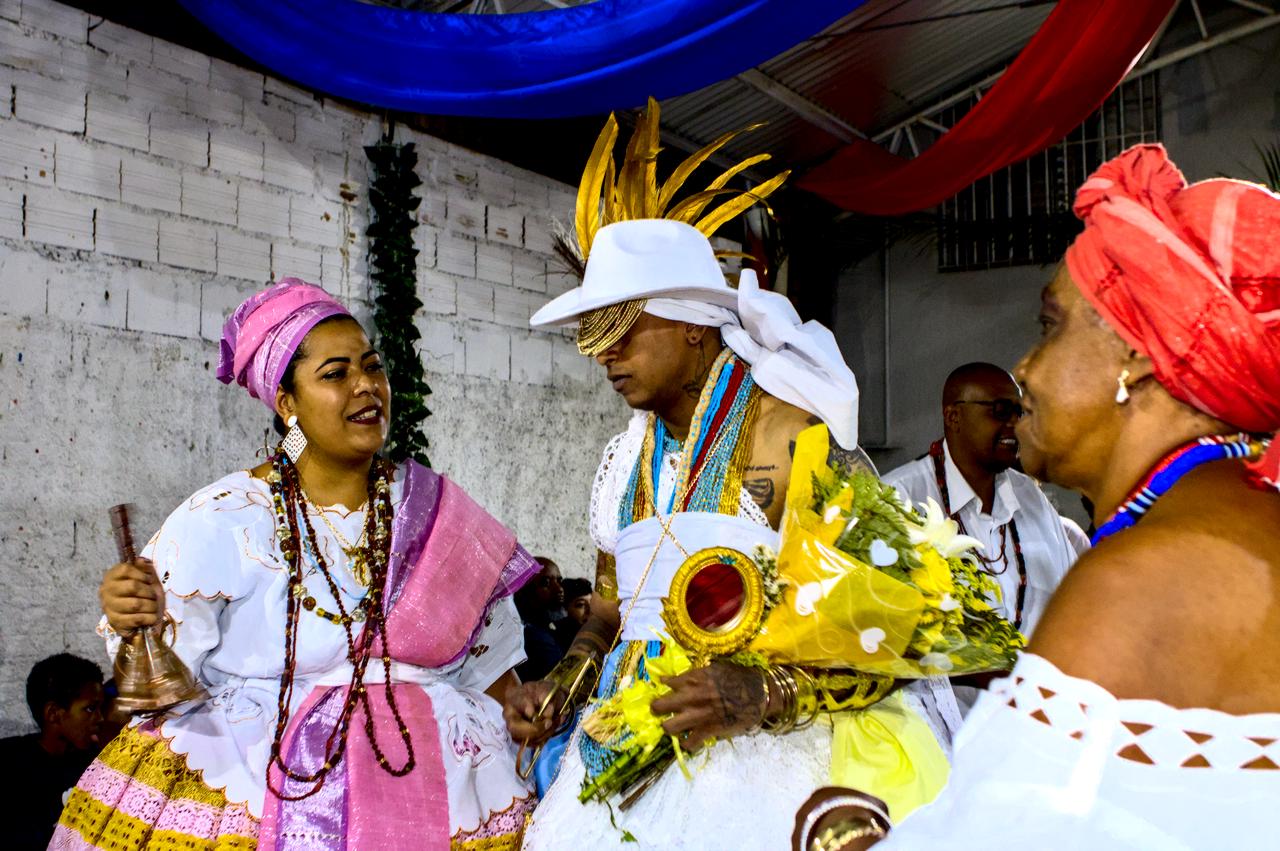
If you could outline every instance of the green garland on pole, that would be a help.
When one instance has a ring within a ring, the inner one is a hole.
[[[413,320],[422,303],[417,295],[416,268],[417,251],[413,245],[413,230],[417,225],[415,212],[422,200],[412,192],[421,182],[415,171],[417,159],[414,143],[394,144],[389,131],[381,141],[364,149],[374,171],[369,191],[372,214],[366,233],[369,243],[369,262],[376,289],[374,317],[380,346],[392,386],[390,435],[386,446],[389,458],[398,463],[410,457],[428,467],[427,440],[421,425],[430,413],[425,398],[431,393],[415,343],[421,336]]]

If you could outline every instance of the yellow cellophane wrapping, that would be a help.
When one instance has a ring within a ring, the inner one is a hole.
[[[828,524],[814,511],[813,474],[827,470],[829,439],[826,426],[814,426],[797,436],[778,561],[779,576],[784,582],[784,599],[772,612],[751,647],[774,662],[920,677],[919,664],[901,658],[925,609],[920,592],[833,547],[846,522],[842,517]],[[949,762],[927,723],[904,703],[902,692],[895,692],[871,706],[832,714],[831,785],[868,791],[886,802],[895,823],[936,797],[949,777]]]
[[[774,608],[751,647],[773,662],[823,667],[851,668],[865,672],[908,677],[921,676],[918,665],[902,658],[923,612],[924,600],[920,592],[835,548],[833,543],[843,530],[843,520],[827,523],[813,509],[813,473],[827,469],[828,429],[821,424],[802,431],[796,442],[778,558],[778,573],[784,584],[783,601]]]
[[[835,713],[830,777],[832,785],[866,791],[885,801],[893,822],[897,823],[919,807],[932,801],[945,785],[949,774],[948,760],[927,723],[906,705],[901,692],[895,692],[876,704],[858,711]]]

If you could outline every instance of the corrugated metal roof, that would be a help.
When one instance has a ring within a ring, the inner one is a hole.
[[[936,100],[1002,67],[1014,58],[1052,10],[1052,2],[1011,3],[1006,0],[871,0],[823,32],[760,66],[760,72],[868,136],[905,119]],[[811,162],[840,146],[841,140],[755,88],[735,78],[663,103],[664,125],[679,136],[703,143],[727,131],[755,121],[770,121],[770,125],[733,144],[731,154],[739,157],[767,149],[789,164]]]

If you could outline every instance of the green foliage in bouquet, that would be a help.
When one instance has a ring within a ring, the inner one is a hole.
[[[871,548],[878,539],[901,555],[899,562],[880,568],[883,572],[904,583],[911,584],[910,570],[921,566],[907,529],[907,523],[915,519],[915,513],[901,503],[894,488],[882,482],[870,473],[860,470],[851,472],[829,469],[826,476],[813,475],[815,502],[824,508],[839,503],[841,490],[846,487],[851,488],[852,498],[848,513],[858,522],[847,524],[835,542],[835,547],[867,563],[872,563]]]
[[[1012,624],[993,609],[989,599],[1000,599],[1000,585],[979,565],[972,552],[981,543],[958,533],[958,526],[930,499],[923,516],[902,500],[894,489],[863,469],[850,471],[826,467],[813,473],[813,512],[819,516],[835,548],[919,591],[926,603],[907,650],[908,658],[916,659],[931,674],[1010,668],[1025,640]]]

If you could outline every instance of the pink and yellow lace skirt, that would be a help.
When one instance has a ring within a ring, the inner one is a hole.
[[[49,848],[54,849],[101,849],[110,851],[215,849],[222,851],[256,849],[259,824],[244,805],[229,803],[224,794],[207,786],[199,773],[189,770],[183,757],[173,752],[162,738],[148,728],[125,728],[89,767],[71,793]]]

